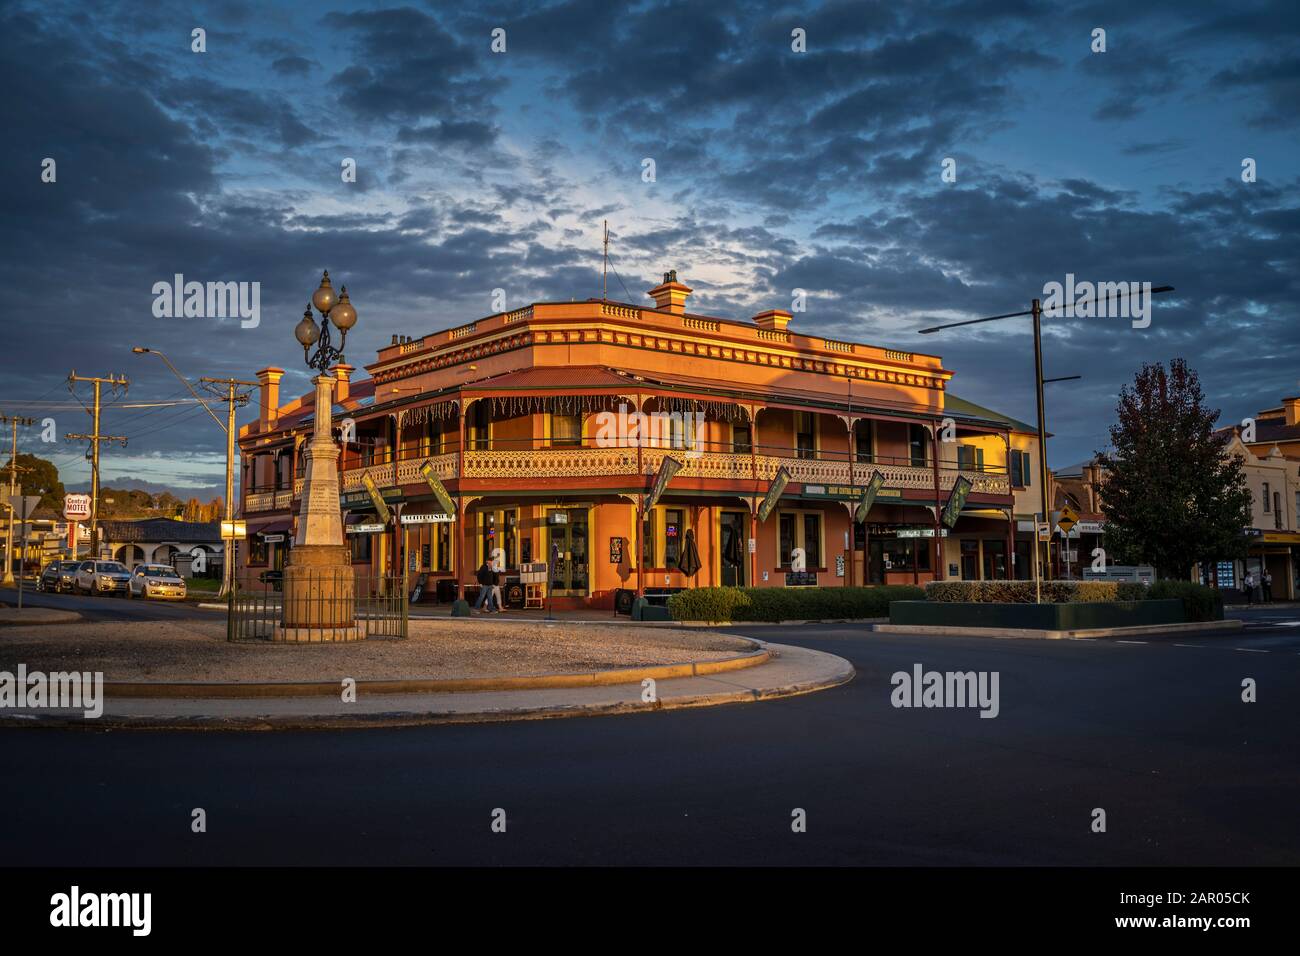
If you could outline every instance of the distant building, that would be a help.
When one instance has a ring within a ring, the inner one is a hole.
[[[169,564],[183,573],[207,576],[220,572],[223,551],[219,522],[186,522],[163,518],[150,518],[141,520],[107,520],[99,522],[101,553],[132,568],[139,564]]]

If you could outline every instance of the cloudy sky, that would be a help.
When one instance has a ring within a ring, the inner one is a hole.
[[[955,394],[1032,420],[1032,350],[1027,319],[920,337],[926,324],[1018,310],[1053,280],[1140,281],[1174,285],[1143,330],[1122,319],[1054,319],[1044,331],[1047,375],[1083,374],[1083,382],[1048,387],[1052,464],[1075,463],[1103,445],[1118,389],[1142,362],[1184,356],[1200,371],[1211,401],[1232,421],[1300,391],[1300,169],[1300,4],[1249,2],[1048,3],[1035,0],[797,4],[608,1],[391,5],[387,3],[7,3],[0,14],[0,87],[8,141],[0,159],[5,346],[0,355],[0,413],[55,417],[60,433],[89,431],[89,419],[64,384],[68,374],[129,376],[131,389],[105,417],[105,430],[131,439],[105,455],[104,481],[144,480],[182,488],[220,483],[224,436],[195,406],[134,407],[184,397],[184,389],[155,358],[130,354],[134,344],[164,350],[185,374],[246,377],[272,362],[291,370],[288,389],[309,387],[292,331],[323,267],[348,286],[361,319],[347,350],[359,367],[394,333],[419,335],[492,313],[492,289],[505,289],[508,305],[599,295],[601,220],[614,234],[611,297],[638,301],[668,267],[694,288],[693,310],[741,319],[809,292],[795,328],[944,356]],[[155,317],[153,285],[180,272],[187,280],[260,282],[261,322],[253,329],[234,319]],[[88,475],[78,444],[42,444],[34,429],[22,447],[55,459],[69,483]],[[55,182],[42,182],[44,159],[55,159]],[[492,52],[493,30],[505,30],[505,52]],[[792,50],[793,30],[805,31],[806,53]],[[193,52],[195,28],[206,31],[206,52]],[[356,183],[340,175],[347,158],[356,160]],[[1092,52],[1096,28],[1105,30],[1105,53]],[[1255,160],[1255,182],[1242,181],[1245,158]],[[944,160],[955,160],[956,182],[943,181]],[[655,182],[643,181],[644,159],[654,159]]]

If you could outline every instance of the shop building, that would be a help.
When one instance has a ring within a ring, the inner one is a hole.
[[[688,312],[690,289],[669,272],[644,306],[598,300],[532,305],[419,337],[396,334],[356,380],[353,366],[337,365],[334,424],[341,445],[341,505],[357,575],[404,574],[426,599],[449,600],[473,587],[475,569],[485,558],[505,565],[508,581],[523,564],[546,561],[555,606],[608,608],[634,592],[711,585],[791,586],[926,582],[937,578],[1031,576],[1029,534],[1017,534],[1017,519],[1038,511],[1036,434],[1028,426],[952,396],[940,357],[803,334],[784,310],[766,310],[746,323]],[[262,368],[259,417],[240,430],[242,508],[249,534],[237,563],[245,586],[285,564],[302,484],[302,450],[314,421],[313,394],[281,400],[282,369]],[[971,485],[960,517],[952,530],[940,528],[938,515],[961,478]],[[861,493],[879,472],[879,490],[865,523],[853,520]],[[677,469],[653,501],[649,499],[667,459]]]

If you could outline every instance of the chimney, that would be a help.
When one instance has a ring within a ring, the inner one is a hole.
[[[350,376],[356,370],[352,365],[340,363],[332,366],[330,370],[336,377],[334,400],[336,404],[340,404],[348,398],[350,385]]]
[[[759,313],[753,317],[753,321],[761,329],[771,331],[780,331],[784,330],[792,318],[791,313],[783,310],[772,309]]]
[[[689,287],[677,281],[676,269],[664,273],[664,279],[662,284],[652,289],[648,293],[656,302],[656,309],[679,315],[683,314],[686,300],[692,291]]]
[[[1286,425],[1293,426],[1300,423],[1300,396],[1283,398],[1283,406]]]
[[[278,420],[279,402],[279,382],[284,373],[283,369],[276,367],[267,367],[256,373],[260,388],[259,430],[265,432],[274,428]]]

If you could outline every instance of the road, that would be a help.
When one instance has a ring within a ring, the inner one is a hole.
[[[842,688],[787,700],[653,714],[501,724],[306,733],[172,733],[8,731],[2,737],[9,772],[0,777],[0,844],[10,865],[213,864],[1085,864],[1300,864],[1300,755],[1295,718],[1300,692],[1300,610],[1250,611],[1247,630],[1226,636],[1054,642],[880,635],[849,625],[737,628],[756,637],[824,649],[852,660],[859,676]],[[925,669],[998,672],[1000,714],[985,720],[973,709],[904,709],[891,706],[891,675],[920,663]],[[97,613],[169,615],[210,613],[182,607],[42,594],[42,601],[75,603]],[[189,830],[194,807],[207,811],[207,834]],[[1258,703],[1241,701],[1243,678],[1257,681]],[[1106,811],[1106,833],[1091,832],[1094,807]],[[791,832],[795,808],[806,811],[807,832]],[[505,810],[506,833],[491,832],[494,809]]]

